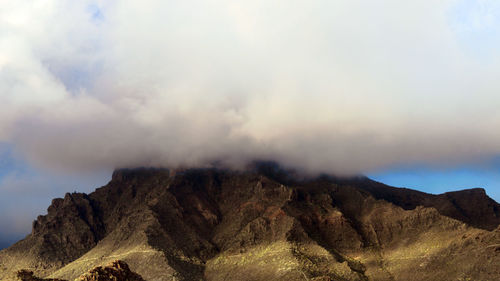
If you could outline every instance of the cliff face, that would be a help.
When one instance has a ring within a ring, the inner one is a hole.
[[[391,187],[364,178],[344,179],[325,176],[312,179],[299,179],[271,164],[264,164],[250,171],[240,172],[212,169],[190,169],[173,173],[162,169],[116,170],[110,183],[88,195],[75,193],[53,201],[46,216],[39,216],[33,225],[33,231],[27,238],[0,252],[0,280],[12,278],[12,273],[21,268],[32,270],[38,276],[72,280],[92,268],[119,259],[127,262],[131,269],[147,280],[313,280],[500,280],[500,206],[479,189],[435,195]]]

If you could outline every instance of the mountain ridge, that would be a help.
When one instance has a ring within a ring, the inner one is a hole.
[[[490,265],[500,261],[500,233],[500,205],[487,196],[484,190],[474,189],[437,195],[387,186],[364,177],[342,178],[324,175],[312,178],[300,177],[273,164],[267,163],[244,171],[211,168],[174,170],[149,168],[115,170],[109,183],[89,194],[72,193],[53,200],[46,216],[39,216],[33,224],[32,233],[18,243],[0,252],[0,278],[6,279],[14,269],[28,268],[39,276],[66,279],[73,279],[89,269],[121,258],[146,280],[222,280],[232,275],[232,280],[298,280],[320,278],[335,280],[454,280],[473,277],[477,280],[496,280],[498,269]]]

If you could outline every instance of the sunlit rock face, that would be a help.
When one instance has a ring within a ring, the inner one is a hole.
[[[165,169],[128,169],[115,171],[109,183],[90,194],[70,193],[62,199],[54,199],[47,215],[38,217],[33,224],[33,231],[27,238],[0,252],[0,280],[14,278],[17,270],[26,269],[41,277],[73,280],[93,268],[121,259],[144,280],[258,280],[465,280],[500,280],[500,206],[480,189],[433,195],[407,189],[392,188],[364,177],[340,178],[332,176],[304,177],[271,163],[260,163],[244,171],[234,171],[222,169],[187,169],[172,171]]]
[[[74,281],[144,281],[140,275],[131,271],[126,263],[120,260],[116,260],[107,265],[103,267],[99,266],[80,276]],[[42,278],[36,277],[32,271],[24,270],[19,270],[17,273],[17,277],[19,281],[68,281],[64,280],[55,278]]]

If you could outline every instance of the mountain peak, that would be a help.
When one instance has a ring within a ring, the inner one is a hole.
[[[488,197],[481,188],[435,195],[407,189],[391,187],[363,177],[343,178],[325,175],[316,177],[301,177],[272,163],[264,163],[242,171],[213,168],[175,170],[148,168],[116,170],[108,184],[89,194],[72,193],[53,200],[47,215],[37,217],[30,236],[0,253],[0,279],[8,279],[15,270],[25,268],[39,276],[72,280],[90,269],[119,259],[127,262],[132,270],[149,280],[223,280],[229,276],[236,280],[301,280],[306,279],[357,280],[455,280],[465,276],[478,280],[490,280],[496,269],[489,265],[500,262],[496,246],[500,244],[499,205]]]

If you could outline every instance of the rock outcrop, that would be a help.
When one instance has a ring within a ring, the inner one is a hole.
[[[144,281],[144,279],[138,274],[131,271],[126,263],[122,261],[116,260],[104,267],[99,266],[91,270],[87,273],[79,277],[76,281],[107,281],[111,280],[116,281]]]
[[[87,273],[74,280],[76,281],[144,281],[140,275],[131,271],[126,263],[120,260],[116,260],[104,267],[99,266],[91,270]],[[62,279],[44,278],[36,277],[32,271],[24,270],[19,270],[17,273],[17,277],[19,281],[67,281]]]
[[[30,235],[10,248],[0,251],[0,280],[14,280],[16,271],[23,268],[34,272],[36,276],[74,280],[90,269],[98,267],[96,274],[105,275],[107,271],[103,265],[118,259],[124,261],[145,280],[415,280],[500,280],[500,206],[479,189],[436,195],[387,186],[364,177],[346,179],[329,176],[302,178],[271,163],[264,163],[246,171],[233,171],[217,169],[188,169],[172,172],[165,169],[135,169],[114,171],[111,182],[90,194],[74,193],[53,201],[47,215],[38,217]]]

